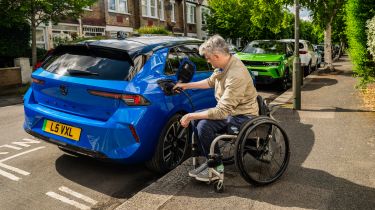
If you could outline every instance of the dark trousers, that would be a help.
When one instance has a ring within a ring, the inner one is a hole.
[[[196,120],[193,122],[194,128],[195,139],[197,139],[199,147],[200,154],[206,156],[207,158],[210,151],[211,144],[215,138],[217,133],[227,133],[229,128],[234,126],[240,129],[240,127],[243,123],[252,118],[249,116],[240,115],[236,116],[230,116],[226,119],[222,120],[210,120],[206,119],[202,120]],[[216,143],[215,153],[219,153],[219,149]]]

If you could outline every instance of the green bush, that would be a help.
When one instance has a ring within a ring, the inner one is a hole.
[[[144,26],[142,27],[141,27],[136,31],[140,34],[156,34],[165,35],[169,35],[172,33],[170,32],[163,27],[155,26]]]
[[[16,22],[18,23],[11,23],[8,25],[2,25],[0,28],[0,67],[7,66],[13,66],[13,59],[19,57],[23,56],[27,51],[28,46],[29,48],[30,38],[30,27],[28,23]]]
[[[366,22],[368,19],[368,17],[373,17],[375,14],[375,6],[371,0],[348,0],[345,6],[346,16],[346,34],[348,39],[349,49],[349,54],[352,60],[354,67],[354,71],[357,76],[361,77],[360,86],[363,86],[375,80],[375,65],[368,50],[366,45],[367,41],[366,28]]]

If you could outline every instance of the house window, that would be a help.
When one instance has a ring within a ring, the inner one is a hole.
[[[159,0],[158,8],[160,20],[164,20],[164,0]]]
[[[46,49],[46,43],[45,36],[46,38],[45,33],[45,29],[38,28],[36,31],[36,44],[38,48],[41,48]]]
[[[176,22],[175,17],[175,1],[170,1],[171,7],[171,20],[172,22]]]
[[[148,12],[147,6],[147,2],[149,1],[145,0],[143,0],[141,1],[142,11],[142,16],[147,16],[147,10]]]
[[[127,0],[119,0],[119,11],[123,13],[127,13],[128,11],[128,4]]]
[[[123,13],[128,13],[128,0],[108,0],[108,9],[110,12]]]
[[[141,5],[142,3],[142,16],[146,17],[150,17],[157,18],[158,9],[157,4],[157,0],[142,0]]]
[[[201,9],[202,19],[202,23],[203,25],[207,24],[207,15],[211,14],[210,13],[210,10],[206,8],[202,7]]]
[[[191,24],[195,24],[196,23],[195,20],[195,12],[196,6],[192,4],[187,4],[187,23]]]
[[[116,9],[116,0],[109,0],[109,11],[115,11]]]

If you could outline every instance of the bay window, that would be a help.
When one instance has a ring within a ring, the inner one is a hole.
[[[112,12],[121,13],[128,13],[128,0],[108,0],[108,11]]]

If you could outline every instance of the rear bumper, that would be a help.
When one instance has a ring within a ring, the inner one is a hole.
[[[49,108],[38,104],[33,101],[30,89],[24,97],[24,109],[25,115],[24,130],[34,136],[48,142],[72,151],[97,158],[111,159],[125,163],[133,163],[142,162],[148,159],[150,153],[149,149],[153,147],[153,140],[144,130],[150,129],[142,125],[144,120],[151,120],[143,117],[147,111],[146,107],[126,109],[119,109],[108,121],[100,121],[73,115]],[[45,119],[76,127],[81,129],[81,134],[79,140],[77,141],[43,131],[43,123]],[[128,125],[134,126],[136,132],[141,140],[137,143]]]
[[[80,147],[70,145],[66,143],[55,140],[44,136],[30,130],[25,129],[26,132],[31,135],[37,138],[56,145],[70,151],[80,154],[88,156],[95,158],[102,159],[108,159],[108,156],[100,152],[88,150]]]

